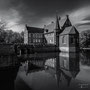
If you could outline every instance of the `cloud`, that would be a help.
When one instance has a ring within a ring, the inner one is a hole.
[[[75,24],[79,24],[90,23],[90,6],[84,6],[86,7],[81,7],[76,9],[72,11],[67,11],[63,13],[59,13],[58,11],[59,15],[60,16],[62,17],[60,18],[65,18],[65,15],[69,14],[70,19],[73,25]],[[39,16],[37,20],[36,18],[36,23],[34,19],[33,18],[34,22],[32,22],[32,20],[30,25],[33,26],[44,27],[42,26],[50,24],[53,20],[55,23],[55,13],[54,15],[43,17],[40,18]]]
[[[71,21],[73,24],[80,23],[85,23],[90,22],[90,20],[85,18],[89,17],[88,18],[90,17],[90,6],[86,6],[86,7],[81,8],[74,11],[70,13],[70,17]]]
[[[32,23],[31,26],[39,27],[43,28],[45,24],[46,25],[50,24],[50,23],[55,21],[55,19],[52,15],[52,17],[47,17],[39,18],[39,20],[37,20],[35,24],[35,21],[33,25]]]
[[[9,29],[13,29],[11,30],[20,32],[21,31],[20,28],[16,28],[15,26],[19,26],[17,27],[21,26],[20,27],[23,25],[20,25],[21,19],[22,21],[22,16],[20,16],[18,11],[14,9],[10,8],[12,9],[10,9],[7,11],[4,10],[0,11],[0,17],[5,23],[6,21],[6,28]],[[14,29],[14,27],[15,27],[15,28]]]
[[[20,32],[24,31],[25,27],[25,25],[23,24],[19,24],[21,25],[15,25],[12,27],[10,29],[16,32]]]
[[[65,16],[64,15],[69,13],[70,14],[70,18],[73,24],[78,23],[82,23],[89,22],[90,18],[90,6],[86,6],[89,5],[90,5],[90,0],[67,0],[69,1],[65,0],[38,0],[38,2],[35,0],[0,0],[0,18],[2,18],[3,16],[3,18],[7,23],[8,30],[9,29],[11,29],[15,31],[20,31],[18,32],[22,31],[22,26],[23,28],[25,24],[28,24],[30,26],[43,27],[43,26],[48,24],[52,22],[53,21],[55,21],[55,15],[57,9],[61,17]],[[84,7],[85,6],[87,7]]]

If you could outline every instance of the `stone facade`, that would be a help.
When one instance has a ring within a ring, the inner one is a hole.
[[[79,34],[75,27],[73,26],[72,26],[65,28],[65,30],[60,34],[59,39],[59,47],[61,51],[70,52],[77,52],[79,49]]]
[[[45,40],[43,39],[45,39],[44,36],[44,32],[43,28],[39,28],[26,26],[24,33],[24,44],[31,44],[35,45],[39,44],[43,44]]]
[[[72,26],[71,21],[70,23],[69,17],[67,14],[65,19],[60,19],[57,15],[56,18],[56,22],[52,22],[51,24],[47,25],[45,25],[44,29],[46,32],[45,33],[45,37],[47,41],[48,44],[53,44],[57,46],[59,46],[59,42],[60,38],[59,37],[62,32],[63,32],[66,27]]]
[[[60,17],[56,16],[56,23],[52,22],[51,24],[47,25],[44,26],[44,34],[48,45],[49,44],[53,44],[57,46],[59,46],[59,35],[61,31],[60,29],[59,22],[59,18]]]
[[[28,31],[25,27],[24,34],[24,44],[28,44]]]
[[[55,40],[54,36],[55,36],[54,32],[49,32],[51,33],[46,33],[44,34],[46,39],[46,43],[49,44],[54,44],[55,43],[54,40],[55,42],[54,38]]]
[[[69,17],[67,14],[65,19],[60,19],[56,14],[56,22],[52,22],[51,24],[43,26],[45,27],[43,28],[39,28],[26,26],[24,34],[24,42],[25,44],[36,45],[40,44],[45,45],[56,45],[54,46],[59,47],[60,50],[63,51],[69,52],[74,51],[74,52],[78,51],[79,45],[79,34],[75,27],[73,26],[72,25],[70,19],[69,21]]]

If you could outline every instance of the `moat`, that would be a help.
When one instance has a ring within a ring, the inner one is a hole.
[[[3,90],[9,89],[10,90],[65,90],[69,89],[69,90],[73,88],[75,90],[82,89],[80,88],[89,89],[90,87],[90,56],[88,52],[78,53],[67,53],[62,52],[58,53],[39,53],[31,54],[29,55],[29,59],[25,60],[21,60],[20,66],[10,71],[9,70],[5,71],[0,71],[1,75],[0,74],[1,85],[0,89]]]

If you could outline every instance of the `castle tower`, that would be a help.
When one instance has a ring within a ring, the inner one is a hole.
[[[54,35],[55,39],[55,44],[58,48],[59,44],[59,36],[60,32],[61,32],[59,23],[60,17],[59,18],[57,14],[56,16],[56,25],[54,34],[55,36]]]

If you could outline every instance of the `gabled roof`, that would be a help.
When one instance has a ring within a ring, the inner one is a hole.
[[[61,20],[59,22],[60,26],[62,27],[64,24],[67,18],[65,17],[61,18]]]
[[[75,26],[75,27],[78,31],[80,34],[82,31],[89,30],[90,30],[90,23],[77,24],[75,24],[71,22],[70,21],[71,24]],[[45,26],[44,29],[48,29],[48,32],[51,32],[55,30],[56,26],[56,22],[54,22],[50,24]],[[59,23],[61,29],[62,27],[65,23],[67,19],[67,17],[63,17],[63,19],[62,17],[60,21],[59,19]]]
[[[62,27],[63,31],[66,27],[72,26],[71,22],[68,15],[66,15],[66,19],[65,22]]]
[[[67,19],[67,17],[63,17],[65,18],[60,18],[62,19],[58,20],[59,22],[60,23],[56,24],[58,22],[56,21],[57,22],[52,22],[51,24],[43,26],[45,27],[43,28],[49,31],[47,32],[51,32],[55,30],[57,28],[55,27],[59,27],[55,25],[60,25],[59,26],[60,28],[64,26],[62,25],[66,26],[64,25],[67,24],[68,21],[71,26],[71,24],[70,20]]]
[[[71,27],[66,27],[62,33],[59,35],[71,34],[79,34],[79,33],[74,26],[69,26]]]
[[[79,72],[79,70],[70,71],[62,69],[64,70],[62,70],[63,74],[64,74],[70,77],[75,78],[76,76]]]
[[[55,30],[56,26],[56,22],[52,22],[51,24],[47,25],[44,26],[44,29],[48,29],[50,33],[51,32],[54,30]],[[59,26],[61,26],[62,27],[66,20],[66,18],[61,18],[63,19],[59,20]]]
[[[44,31],[44,29],[43,28],[31,27],[30,27],[26,25],[26,29],[27,29],[29,33],[43,33]]]
[[[54,31],[56,26],[55,22],[50,23],[52,24],[46,25],[44,27],[44,29],[49,31],[47,32],[51,32]]]

